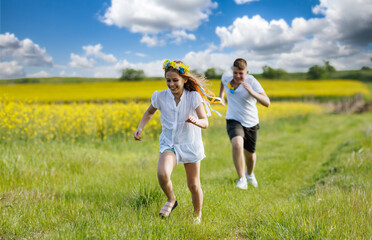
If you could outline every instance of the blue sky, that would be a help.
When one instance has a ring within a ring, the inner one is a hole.
[[[289,72],[306,71],[314,64],[323,64],[323,60],[327,60],[339,70],[359,69],[363,66],[371,66],[372,48],[372,1],[368,0],[279,0],[226,0],[222,1],[206,0],[190,0],[186,1],[170,0],[36,0],[1,0],[0,39],[0,78],[65,76],[100,77],[119,77],[121,69],[129,67],[144,70],[147,76],[162,76],[162,63],[164,59],[180,59],[192,68],[202,72],[212,67],[227,71],[235,58],[242,57],[248,61],[249,70],[254,73],[260,73],[264,65],[283,68]]]

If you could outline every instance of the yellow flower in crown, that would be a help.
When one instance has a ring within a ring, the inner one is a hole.
[[[181,62],[177,64],[181,66],[179,67],[185,68],[186,67],[184,63],[182,62]]]
[[[176,69],[177,67],[177,63],[173,61],[170,62],[172,67]]]
[[[186,66],[184,63],[180,62],[171,61],[168,59],[166,60],[165,60],[163,64],[163,68],[164,70],[170,67],[171,67],[178,70],[181,74],[188,73],[189,71],[189,66]]]
[[[189,72],[189,66],[187,66],[183,63],[182,62],[178,63],[180,65],[179,69],[180,73],[185,73]]]
[[[167,69],[165,68],[169,67],[170,63],[170,60],[168,59],[166,59],[163,64],[163,69]]]

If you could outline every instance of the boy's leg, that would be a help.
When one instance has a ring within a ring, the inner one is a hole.
[[[256,161],[256,153],[252,153],[246,150],[244,151],[245,155],[245,158],[247,166],[247,175],[246,175],[248,182],[252,184],[253,186],[257,188],[258,186],[258,184],[254,174],[254,170]]]
[[[254,170],[256,162],[256,153],[252,153],[246,150],[244,150],[245,157],[245,161],[247,166],[247,172],[250,176],[251,175],[254,173]]]
[[[239,136],[237,136],[231,139],[232,149],[233,158],[235,167],[239,178],[245,178],[245,173],[244,175],[245,167],[244,156],[243,151],[244,141],[243,137]]]
[[[244,148],[245,162],[247,166],[247,180],[255,187],[259,186],[258,185],[254,175],[254,171],[256,162],[256,146],[257,138],[259,127],[258,123],[257,125],[250,128],[246,128],[244,129],[245,133],[244,144]]]
[[[196,163],[188,163],[184,164],[187,178],[187,184],[192,196],[192,201],[194,208],[194,217],[201,217],[201,213],[203,201],[203,193],[201,188],[200,177],[200,161]]]
[[[158,165],[157,174],[159,183],[163,191],[166,195],[168,199],[172,206],[175,203],[176,199],[173,190],[171,179],[170,179],[172,171],[177,164],[176,156],[174,153],[170,152],[164,152],[160,154]]]

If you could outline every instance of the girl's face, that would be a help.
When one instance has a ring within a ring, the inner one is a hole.
[[[235,67],[233,67],[233,77],[236,82],[240,83],[244,82],[244,80],[245,78],[248,73],[248,71],[246,70],[240,70],[239,68]]]
[[[184,85],[187,81],[178,74],[177,72],[173,71],[169,71],[165,74],[166,82],[168,87],[171,91],[173,95],[177,96],[181,96],[183,92],[184,88]]]

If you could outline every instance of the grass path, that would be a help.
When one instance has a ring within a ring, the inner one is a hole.
[[[165,200],[156,179],[157,152],[158,146],[157,140],[147,139],[140,143],[132,141],[124,142],[110,140],[99,143],[85,142],[78,144],[55,142],[46,143],[18,141],[0,144],[0,238],[61,239],[224,239],[369,239],[372,234],[372,188],[371,184],[372,164],[372,114],[352,115],[325,115],[321,115],[262,122],[259,134],[257,167],[255,171],[260,188],[251,187],[246,191],[235,189],[236,174],[231,158],[231,147],[224,128],[219,126],[203,131],[207,158],[202,162],[201,178],[204,195],[203,217],[201,225],[193,225],[191,221],[192,207],[190,194],[187,188],[184,168],[180,164],[174,171],[172,178],[179,206],[168,220],[162,222],[157,215]]]

